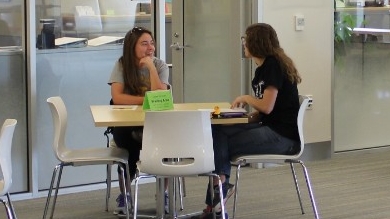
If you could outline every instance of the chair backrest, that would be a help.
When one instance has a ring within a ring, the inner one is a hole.
[[[65,141],[65,137],[67,125],[67,111],[64,103],[61,97],[57,96],[55,97],[51,97],[47,99],[52,115],[52,117],[54,128],[54,132],[53,149],[56,157],[59,161],[63,161],[61,157],[62,153],[63,154],[70,150],[66,148]]]
[[[12,184],[12,156],[11,152],[13,135],[14,133],[15,127],[17,123],[17,120],[13,119],[6,119],[1,129],[0,136],[0,166],[3,177],[3,179],[0,179],[0,196],[2,196],[8,192]]]
[[[304,141],[303,128],[303,122],[305,113],[309,102],[309,98],[308,97],[303,95],[299,95],[299,97],[300,107],[298,112],[297,123],[298,129],[301,145],[301,149],[297,157],[301,156],[304,150],[304,145],[305,145]]]
[[[142,145],[142,149],[140,155],[140,162],[137,164],[141,172],[163,176],[193,175],[210,172],[214,170],[214,157],[212,137],[210,115],[209,111],[201,111],[196,110],[192,111],[146,111],[145,118]]]

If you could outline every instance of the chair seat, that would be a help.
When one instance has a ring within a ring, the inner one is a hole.
[[[106,164],[112,164],[115,162],[123,163],[127,162],[128,157],[128,153],[125,149],[117,148],[111,147],[113,148],[95,148],[81,149],[66,151],[60,155],[61,161],[65,163],[73,163],[74,166],[90,164],[89,165],[97,164],[95,165]]]
[[[286,155],[268,154],[264,154],[260,155],[244,155],[236,156],[231,159],[231,163],[235,165],[238,165],[238,163],[242,163],[240,164],[243,165],[253,163],[272,163],[281,164],[285,163],[285,160],[292,160],[297,159],[300,157],[297,155]]]

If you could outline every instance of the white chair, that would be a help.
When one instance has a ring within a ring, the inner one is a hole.
[[[12,156],[11,151],[12,145],[12,141],[15,127],[18,121],[14,119],[6,119],[1,129],[0,136],[0,169],[4,178],[0,179],[0,200],[4,205],[9,219],[17,219],[10,197],[9,190],[12,184]],[[7,198],[7,201],[1,198],[4,194]]]
[[[127,151],[119,148],[113,147],[108,148],[104,147],[100,147],[80,149],[69,149],[65,143],[65,137],[67,125],[67,112],[63,100],[59,97],[49,97],[47,100],[51,110],[54,126],[54,135],[53,148],[55,156],[60,162],[54,169],[44,212],[43,219],[45,219],[49,208],[52,190],[57,176],[57,181],[55,189],[54,199],[52,205],[50,218],[53,218],[58,191],[60,184],[62,172],[64,166],[72,166],[77,167],[77,166],[118,164],[122,169],[122,183],[125,183],[124,172],[123,167],[126,171],[127,180],[130,182],[128,162],[128,155]],[[126,198],[125,203],[127,207],[126,210],[127,219],[129,219],[129,204]],[[110,187],[107,182],[107,195],[109,192]],[[126,187],[124,193],[130,193],[130,191],[126,191]],[[106,198],[106,209],[108,203]]]
[[[193,176],[206,175],[211,181],[213,176],[219,178],[217,174],[213,174],[214,168],[214,155],[211,128],[210,113],[207,111],[196,111],[147,111],[145,115],[142,149],[140,155],[140,160],[137,165],[140,172],[163,177],[171,177],[175,178],[183,176]],[[170,198],[170,216],[176,218],[175,201],[174,193],[175,189],[174,182],[177,180],[171,180],[172,183],[169,188]],[[134,219],[137,217],[138,191],[138,182],[141,177],[136,177],[135,184]],[[221,181],[219,179],[220,197],[223,201]],[[222,204],[222,215],[225,216],[225,210]],[[161,202],[161,198],[156,201]],[[162,204],[157,204],[158,208]]]
[[[297,178],[293,164],[296,163],[300,164],[302,167],[308,189],[315,218],[319,218],[317,209],[307,169],[304,164],[304,162],[299,159],[302,154],[304,150],[303,122],[305,111],[309,101],[308,97],[299,95],[300,103],[300,107],[297,118],[298,128],[301,144],[300,150],[297,154],[293,155],[262,154],[256,155],[243,155],[236,157],[232,159],[232,164],[237,165],[236,174],[234,201],[233,208],[233,219],[235,218],[238,191],[239,175],[241,166],[248,164],[257,163],[274,163],[276,164],[289,163],[291,168],[294,181],[300,205],[302,214],[304,214],[300,192],[298,184]]]

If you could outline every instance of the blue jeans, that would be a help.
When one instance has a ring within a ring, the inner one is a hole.
[[[223,125],[213,125],[212,127],[215,169],[215,173],[222,175],[226,175],[226,181],[229,181],[231,170],[231,165],[230,161],[232,157],[245,154],[289,154],[295,149],[300,147],[300,143],[280,135],[267,126],[264,126],[257,123],[249,123],[247,124]]]

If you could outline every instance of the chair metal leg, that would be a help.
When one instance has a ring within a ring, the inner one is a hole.
[[[129,168],[128,164],[126,164],[126,171],[127,175],[126,179],[129,183],[129,189],[128,193],[130,198],[129,208],[132,213],[133,210],[133,206],[134,208],[133,204],[134,202],[131,189],[131,183],[133,179],[130,177]]]
[[[219,192],[221,203],[221,209],[222,219],[225,219],[225,206],[223,202],[224,198],[223,195],[222,182],[219,176],[220,175],[217,175],[218,179]],[[214,219],[215,217],[215,213],[216,213],[214,210]]]
[[[236,207],[238,195],[238,189],[239,179],[239,175],[241,168],[241,162],[239,162],[236,169],[236,175],[235,186],[235,190],[233,204],[233,215],[232,219],[236,218],[235,217],[236,211],[237,205]]]
[[[208,189],[211,196],[211,200],[214,200],[214,190],[213,188],[214,176],[218,176],[216,174],[213,174],[209,175],[209,180]],[[213,218],[214,219],[215,219],[215,214]]]
[[[314,215],[316,219],[320,219],[319,218],[318,212],[313,193],[309,176],[307,169],[303,162],[299,160],[286,160],[286,162],[289,162],[291,169],[299,201],[302,213],[303,214],[305,213],[303,207],[300,190],[299,187],[298,183],[295,169],[293,163],[299,163],[302,167],[309,193],[313,209]],[[241,162],[238,162],[236,173],[235,190],[233,208],[233,219],[235,218],[236,211],[236,207],[238,195],[238,186],[240,169],[242,164]]]
[[[57,165],[54,169],[52,174],[52,178],[49,189],[47,198],[44,211],[43,218],[44,219],[46,219],[46,217],[49,205],[50,204],[51,194],[53,186],[59,165]]]
[[[53,205],[51,212],[51,214],[50,218],[52,218],[54,213],[54,208],[56,200],[56,196],[58,192],[58,188],[61,176],[60,178],[61,173],[62,175],[63,164],[58,164],[54,169],[53,171],[52,178],[50,186],[48,193],[48,195],[44,211],[43,218],[44,219],[46,219],[47,212],[50,204],[51,195],[53,188],[54,182],[55,184],[55,179],[57,178],[57,186],[55,194],[55,197]],[[59,174],[58,175],[58,179],[57,176],[57,171],[60,170]]]
[[[292,173],[292,174],[294,180],[295,186],[299,201],[301,209],[302,214],[305,214],[302,202],[300,190],[298,183],[295,169],[293,165],[293,162],[291,161],[289,161],[290,166]]]
[[[319,215],[317,209],[317,208],[314,197],[309,176],[307,169],[303,162],[299,160],[298,163],[300,163],[302,167],[308,189],[310,198],[311,200],[313,210],[315,218],[318,219],[319,219]]]
[[[108,211],[109,202],[111,191],[111,172],[112,168],[110,167],[113,165],[107,164],[106,169],[106,182],[107,186],[106,193],[106,202],[105,211]]]
[[[138,203],[139,181],[144,178],[147,178],[156,177],[152,175],[147,175],[143,176],[137,175],[137,177],[135,179],[134,199],[133,214],[133,219],[136,219],[138,215]],[[157,181],[157,178],[156,179]]]
[[[122,194],[125,200],[126,212],[125,210],[126,215],[126,219],[130,219],[129,202],[127,198],[128,193],[126,183],[125,177],[125,173],[124,173],[126,170],[127,179],[129,180],[126,182],[130,183],[129,178],[128,166],[125,167],[125,168],[121,165],[119,165],[120,169],[120,171],[122,182],[124,186],[123,187],[123,194]]]
[[[50,219],[52,219],[54,214],[56,204],[57,196],[58,198],[58,193],[60,185],[61,177],[62,177],[63,165],[61,165],[59,171],[58,175],[57,184],[55,189],[55,193],[54,195],[52,209]]]
[[[181,177],[182,186],[183,190],[183,197],[186,197],[186,188],[185,181],[185,177]]]
[[[158,219],[163,219],[165,216],[165,205],[164,207],[165,201],[165,191],[166,187],[165,180],[167,178],[162,177],[152,176],[156,178],[156,215]],[[146,175],[144,178],[145,178],[148,176]]]
[[[10,207],[8,202],[0,199],[4,206],[5,207],[8,219],[12,219],[12,215]]]
[[[17,219],[14,206],[13,206],[10,196],[9,192],[6,194],[8,201],[11,212],[11,217],[9,218],[16,219]]]
[[[184,210],[183,199],[183,193],[184,193],[183,191],[184,177],[178,177],[178,186],[179,194],[180,206],[180,210],[182,211]]]
[[[221,211],[222,219],[225,219],[225,206],[223,203],[224,198],[223,195],[222,183],[221,179],[219,175],[214,173],[209,173],[211,174],[199,174],[205,176],[203,175],[209,176],[209,184],[208,188],[211,195],[211,200],[214,200],[214,185],[213,187],[214,182],[214,178],[215,176],[218,180],[218,184],[219,192],[221,203]],[[214,208],[213,210],[213,218],[215,219],[216,217],[216,212]]]
[[[169,205],[169,214],[168,214],[170,218],[177,218],[176,205],[176,192],[177,188],[176,184],[177,184],[178,177],[169,177],[168,180],[168,187]]]
[[[0,199],[0,200],[3,204],[5,208],[7,214],[7,218],[10,219],[16,219],[16,217],[11,201],[10,203],[9,193],[7,193],[7,197],[8,201]]]
[[[137,176],[135,179],[134,200],[133,218],[134,219],[138,218],[137,217],[138,201],[138,188],[139,184],[140,176]]]

